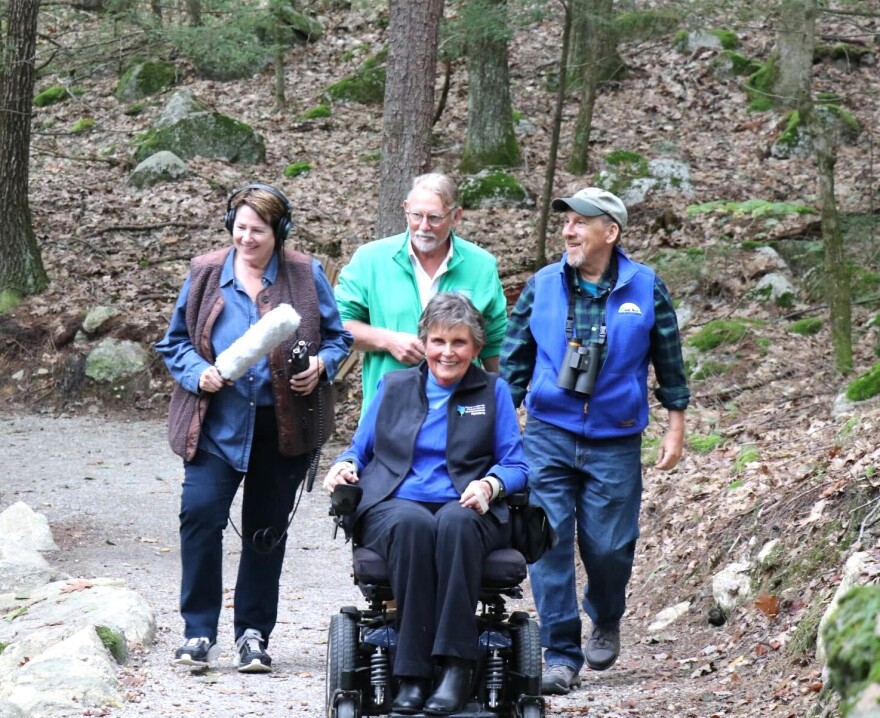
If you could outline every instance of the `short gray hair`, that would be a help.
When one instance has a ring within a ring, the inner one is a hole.
[[[418,336],[422,344],[426,343],[430,331],[437,328],[449,328],[462,325],[467,327],[476,346],[481,350],[485,343],[485,321],[483,316],[466,296],[459,292],[442,292],[437,294],[429,301],[422,314],[418,324]]]
[[[447,175],[440,173],[429,173],[418,176],[414,179],[410,194],[414,190],[418,188],[426,189],[435,193],[439,196],[444,206],[448,209],[452,209],[458,207],[458,188],[455,182]]]

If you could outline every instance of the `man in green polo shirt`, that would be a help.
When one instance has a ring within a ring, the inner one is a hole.
[[[469,298],[486,319],[486,342],[480,355],[483,366],[490,371],[498,371],[500,349],[507,323],[506,301],[498,273],[496,260],[492,254],[455,234],[454,229],[462,215],[456,184],[446,174],[430,173],[416,178],[402,208],[409,227],[404,233],[369,242],[357,249],[348,265],[341,270],[334,292],[344,326],[355,338],[353,349],[363,351],[362,381],[363,387],[362,415],[375,393],[379,379],[389,371],[415,365],[424,358],[424,349],[417,335],[418,320],[425,305],[438,292],[460,292]]]

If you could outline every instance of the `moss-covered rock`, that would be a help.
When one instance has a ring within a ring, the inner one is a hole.
[[[613,33],[619,42],[643,42],[675,31],[682,23],[681,15],[674,10],[658,9],[639,9],[620,13],[613,18]]]
[[[85,364],[85,375],[99,383],[110,384],[123,380],[140,373],[149,365],[150,357],[141,345],[136,342],[106,337],[87,356]]]
[[[817,334],[822,328],[824,324],[824,320],[820,317],[806,317],[792,323],[789,327],[789,331],[793,333],[805,336],[811,336]]]
[[[329,100],[337,102],[352,101],[364,104],[379,104],[383,102],[385,89],[387,56],[387,48],[364,61],[356,73],[328,86],[325,92]]]
[[[722,50],[736,50],[740,44],[738,37],[733,31],[715,28],[707,30],[679,31],[673,38],[673,47],[681,52],[692,53],[699,49],[704,48]]]
[[[787,158],[795,156],[809,156],[813,150],[812,133],[798,111],[790,111],[785,117],[785,126],[771,147],[771,154],[778,158]],[[834,143],[850,143],[858,137],[861,128],[858,121],[853,113],[839,106],[827,102],[815,105],[813,110],[821,123],[825,132],[830,133]]]
[[[532,206],[533,201],[522,184],[510,175],[502,171],[489,169],[481,172],[464,180],[459,187],[459,194],[462,207],[467,208],[482,208],[495,206],[514,207]]]
[[[326,104],[318,104],[301,113],[297,118],[298,121],[307,121],[325,118],[332,116],[332,111],[330,106]]]
[[[723,77],[735,77],[747,75],[752,75],[760,69],[761,63],[758,61],[747,57],[734,50],[723,49],[711,60],[711,65],[716,76]]]
[[[265,161],[265,145],[262,137],[248,125],[218,112],[212,112],[188,93],[177,92],[171,99],[163,114],[146,133],[140,137],[134,155],[136,161],[140,162],[159,151],[166,150],[185,160],[198,156],[212,158],[241,163],[259,163]]]
[[[811,207],[795,203],[777,202],[754,198],[749,200],[737,201],[718,200],[702,204],[689,206],[686,211],[687,216],[709,213],[728,215],[732,217],[743,217],[752,220],[763,218],[779,219],[791,215],[800,215],[813,214],[817,211]]]
[[[854,587],[841,599],[837,609],[825,626],[823,636],[825,642],[829,683],[844,699],[842,710],[845,716],[860,692],[870,684],[880,681],[880,633],[876,630],[877,618],[880,613],[880,587],[873,585]]]
[[[874,397],[880,394],[880,362],[877,362],[866,372],[858,377],[849,384],[846,390],[846,397],[851,401],[863,401]]]
[[[723,345],[735,344],[742,340],[748,330],[748,325],[744,322],[736,320],[713,320],[708,323],[697,332],[686,339],[686,344],[702,351],[709,351]]]
[[[770,303],[780,308],[791,308],[797,298],[797,290],[789,279],[784,275],[778,272],[771,272],[760,277],[755,287],[751,290],[750,295],[759,301]]]
[[[648,160],[641,154],[625,150],[611,151],[604,159],[602,171],[595,178],[595,184],[619,196],[627,206],[635,206],[644,202],[651,193],[670,192],[689,195],[693,192],[689,167],[686,163],[673,157],[652,159]]]
[[[847,69],[853,69],[859,67],[874,55],[874,51],[866,46],[849,43],[824,44],[820,43],[815,46],[814,53],[814,58],[818,60],[829,60]]]
[[[120,101],[129,102],[149,96],[175,83],[177,79],[177,69],[173,63],[165,61],[146,61],[135,64],[127,70],[117,83],[116,96]]]
[[[318,20],[299,11],[295,8],[294,1],[286,4],[276,4],[271,14],[260,19],[255,28],[256,33],[261,42],[268,44],[280,43],[283,47],[292,47],[318,41],[323,35],[323,27]],[[280,30],[280,35],[276,34],[276,30]]]
[[[283,171],[283,175],[288,178],[292,178],[308,174],[312,167],[310,163],[305,161],[299,161],[288,165]]]
[[[33,105],[37,107],[45,107],[69,99],[74,96],[79,96],[85,93],[83,88],[76,87],[72,88],[67,88],[63,86],[52,86],[37,94],[34,98]]]

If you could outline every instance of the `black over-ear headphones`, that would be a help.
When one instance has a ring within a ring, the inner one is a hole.
[[[225,226],[228,232],[232,235],[236,213],[238,207],[233,208],[232,202],[235,197],[243,192],[250,190],[263,190],[269,192],[281,202],[285,209],[285,213],[278,219],[273,228],[275,240],[275,251],[280,251],[292,228],[293,224],[291,215],[292,205],[285,195],[273,186],[262,184],[250,184],[234,190],[228,198],[225,222]]]

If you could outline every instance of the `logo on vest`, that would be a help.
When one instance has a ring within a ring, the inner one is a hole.
[[[622,304],[617,313],[624,314],[634,314],[641,315],[642,313],[640,308],[636,304],[629,302]]]
[[[458,414],[461,416],[469,415],[474,416],[486,416],[486,404],[480,404],[471,406],[457,405],[456,409]]]

